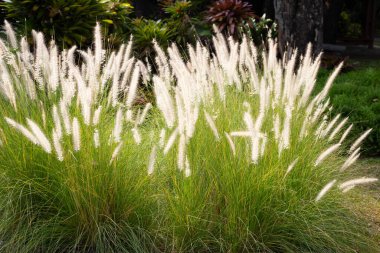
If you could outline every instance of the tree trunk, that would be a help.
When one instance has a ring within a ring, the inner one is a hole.
[[[288,43],[291,48],[298,48],[300,54],[304,52],[309,42],[313,44],[313,53],[318,53],[322,50],[323,30],[323,0],[274,0],[275,15],[278,26],[279,46],[282,54],[283,53],[290,48],[286,48]]]
[[[1,5],[5,3],[4,2],[3,0],[0,0],[0,27],[2,27],[4,23],[4,20],[6,15],[6,11],[5,8]]]

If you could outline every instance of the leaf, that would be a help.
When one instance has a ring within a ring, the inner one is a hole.
[[[102,21],[109,24],[113,24],[113,21],[109,19],[103,19]]]

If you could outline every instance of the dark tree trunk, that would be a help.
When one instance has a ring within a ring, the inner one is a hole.
[[[278,26],[279,44],[281,52],[284,53],[287,49],[287,44],[293,48],[298,48],[299,52],[303,53],[310,41],[313,45],[314,53],[320,52],[322,48],[323,32],[323,0],[274,0],[275,15]]]
[[[6,13],[6,11],[4,7],[1,5],[5,3],[4,2],[3,0],[0,0],[0,27],[4,26],[3,25]]]

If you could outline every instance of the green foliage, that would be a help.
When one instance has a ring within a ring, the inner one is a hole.
[[[174,41],[179,44],[184,46],[188,43],[194,43],[196,40],[196,29],[194,25],[198,20],[189,16],[191,8],[191,1],[175,1],[174,3],[164,6],[163,10],[169,17],[165,19],[165,21],[173,32]]]
[[[254,41],[256,45],[260,45],[263,41],[267,41],[268,39],[273,38],[273,39],[277,37],[277,28],[276,23],[272,20],[263,15],[260,19],[256,20],[257,19],[252,18],[248,21],[244,21],[242,25],[239,27],[241,35],[248,35]]]
[[[43,32],[49,38],[54,38],[58,46],[68,47],[74,45],[83,46],[87,45],[91,42],[92,36],[92,30],[97,21],[110,25],[123,23],[126,15],[130,12],[131,8],[127,1],[101,0],[51,0],[47,1],[43,0],[32,1],[26,0],[13,0],[3,4],[7,11],[6,18],[13,23],[17,27],[19,32],[25,34],[29,34],[32,29]]]
[[[165,22],[146,19],[139,19],[132,20],[132,33],[134,40],[134,47],[137,52],[141,58],[149,57],[153,54],[154,50],[152,42],[154,40],[156,40],[158,44],[163,47],[167,47],[169,45],[169,41],[173,38],[174,34],[172,30],[168,26]]]
[[[336,80],[329,94],[330,96],[334,114],[340,113],[344,116],[349,116],[351,122],[355,124],[352,130],[356,136],[361,133],[370,128],[374,128],[372,132],[363,144],[363,151],[368,155],[380,155],[380,82],[380,73],[378,65],[375,65],[356,70],[346,73],[341,74]],[[327,77],[328,73],[327,71],[323,71],[320,76],[320,80],[319,84],[322,85]]]
[[[130,27],[131,25],[131,19],[130,17],[134,7],[130,4],[130,0],[101,0],[101,2],[105,4],[108,18],[102,20],[108,31],[107,31],[106,35],[108,35],[108,42],[110,45],[115,47],[125,42],[123,38],[127,32],[129,35],[131,31]]]
[[[362,34],[362,25],[359,23],[352,21],[352,19],[350,13],[346,11],[344,11],[340,13],[339,27],[341,32],[343,35],[343,36],[351,38],[359,38]]]

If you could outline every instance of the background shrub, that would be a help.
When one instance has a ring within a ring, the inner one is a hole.
[[[91,42],[93,29],[97,21],[101,21],[106,25],[110,26],[125,22],[123,17],[128,13],[131,8],[127,1],[111,0],[51,0],[47,1],[43,0],[32,1],[26,0],[11,0],[13,1],[2,3],[7,12],[6,17],[10,21],[17,27],[19,33],[29,35],[32,29],[43,32],[49,38],[54,38],[58,46],[66,47],[75,45],[80,46],[84,46]],[[111,27],[111,30],[115,28]]]
[[[174,36],[173,31],[169,28],[167,24],[159,20],[157,21],[149,19],[141,19],[140,18],[132,20],[132,33],[134,40],[134,48],[136,51],[140,58],[150,57],[154,51],[152,41],[156,40],[159,45],[163,47],[167,47],[170,41]]]
[[[244,1],[240,0],[218,0],[211,4],[206,13],[206,20],[214,24],[218,27],[220,31],[232,36],[237,37],[239,27],[245,22],[250,22],[251,18],[256,17],[252,9],[252,5]]]

